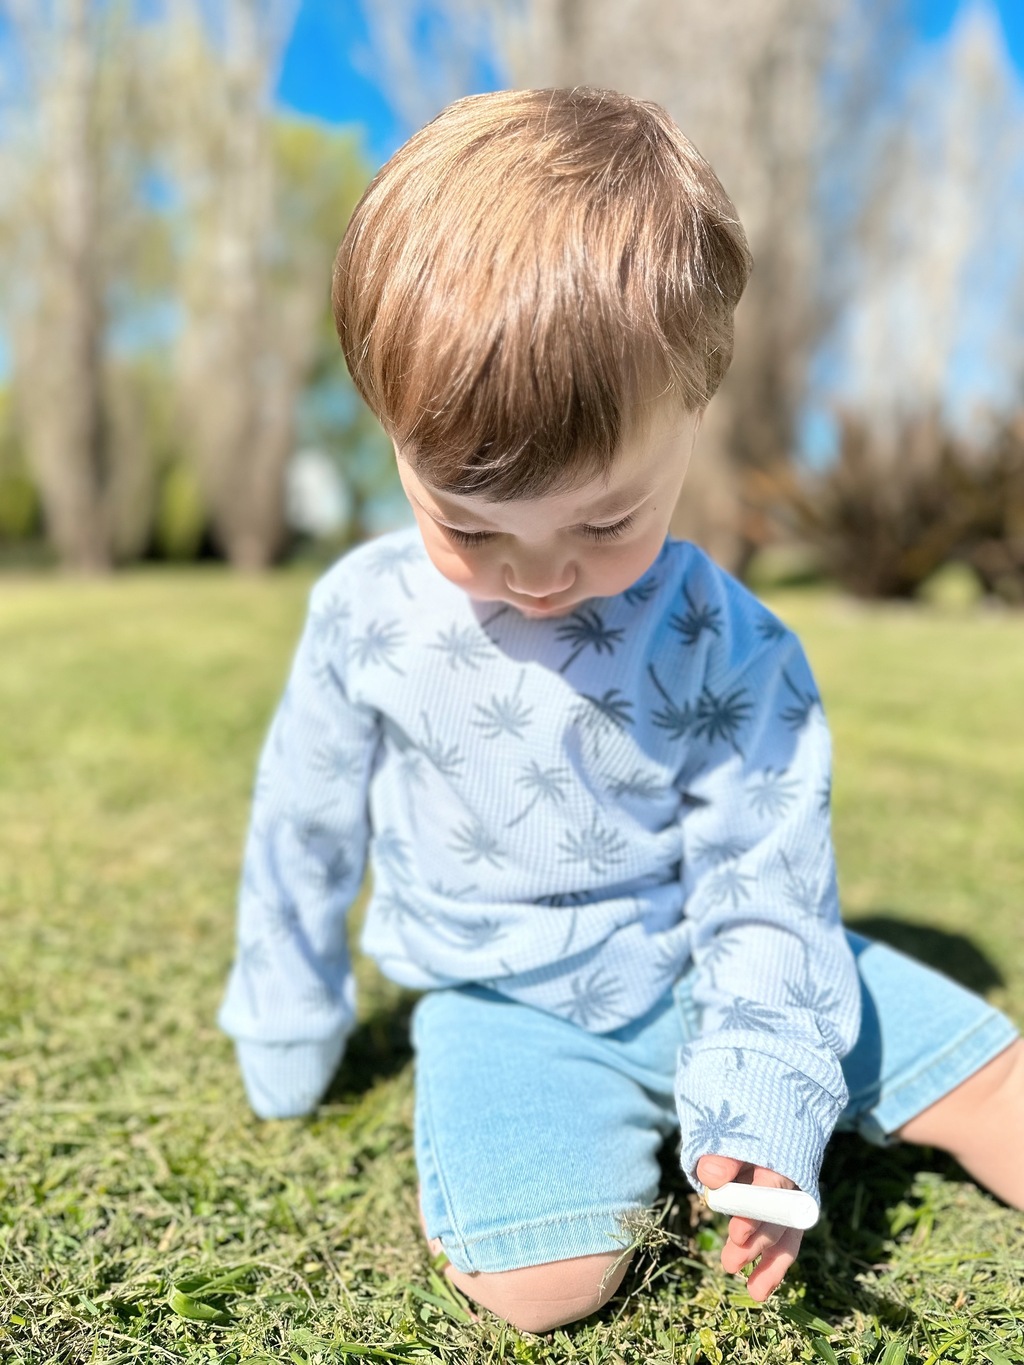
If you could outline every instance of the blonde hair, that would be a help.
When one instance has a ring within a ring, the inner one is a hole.
[[[717,388],[731,361],[734,310],[751,269],[746,240],[732,204],[713,171],[660,106],[603,89],[501,91],[457,100],[402,146],[373,179],[353,215],[336,257],[332,296],[336,326],[353,380],[372,411],[424,481],[442,491],[504,499],[537,496],[604,473],[653,398],[670,393],[686,411],[703,408]]]

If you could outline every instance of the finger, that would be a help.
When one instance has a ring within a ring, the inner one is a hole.
[[[779,1286],[788,1270],[795,1261],[799,1252],[803,1233],[797,1229],[786,1229],[776,1244],[767,1250],[748,1278],[747,1291],[755,1301],[762,1302]]]
[[[744,1266],[750,1263],[776,1245],[788,1230],[776,1224],[760,1223],[754,1236],[745,1242],[737,1242],[731,1235],[721,1253],[721,1261],[723,1268],[729,1273],[736,1273]]]
[[[697,1178],[708,1188],[715,1189],[731,1181],[750,1179],[753,1169],[749,1164],[729,1157],[713,1154],[703,1156],[699,1161],[696,1168]]]
[[[730,1221],[728,1229],[729,1240],[740,1246],[747,1244],[753,1239],[764,1225],[762,1221],[735,1215]]]

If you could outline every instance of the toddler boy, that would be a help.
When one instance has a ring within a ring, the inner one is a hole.
[[[416,1082],[415,1142],[425,1232],[449,1256],[448,1276],[482,1305],[538,1331],[592,1312],[614,1291],[625,1270],[623,1214],[650,1204],[658,1188],[658,1146],[678,1134],[683,1168],[696,1189],[735,1178],[816,1191],[823,1150],[839,1119],[882,1141],[956,1091],[1021,1096],[1020,1049],[1012,1025],[976,998],[885,948],[848,936],[840,924],[829,822],[829,739],[816,686],[793,633],[696,548],[667,536],[702,414],[730,363],[733,313],[750,270],[744,233],[715,174],[660,108],[605,90],[508,91],[459,101],[410,140],[379,173],[356,210],[336,259],[333,306],[353,381],[391,437],[417,529],[384,536],[345,555],[316,586],[292,673],[260,760],[240,901],[239,950],[219,1021],[233,1038],[255,1112],[273,1118],[312,1111],[337,1068],[356,1015],[344,920],[371,858],[375,881],[360,944],[391,979],[424,992],[413,1012]],[[800,1233],[734,1218],[722,1262],[732,1271],[759,1257],[749,1292],[765,1298],[797,1253]]]

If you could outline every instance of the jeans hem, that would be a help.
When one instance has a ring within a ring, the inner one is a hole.
[[[863,1137],[877,1145],[888,1145],[899,1140],[894,1135],[899,1128],[948,1094],[1008,1047],[1020,1036],[1017,1028],[1005,1015],[994,1013],[957,1039],[924,1066],[886,1088],[886,1093],[872,1105],[870,1114],[854,1120],[852,1125]]]
[[[623,1216],[634,1213],[647,1206],[635,1205],[576,1213],[566,1213],[519,1223],[470,1236],[438,1232],[442,1248],[455,1268],[465,1273],[496,1273],[590,1255],[625,1250],[632,1245],[633,1239],[623,1226]]]

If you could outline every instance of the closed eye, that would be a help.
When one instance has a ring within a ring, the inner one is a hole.
[[[601,526],[582,524],[575,529],[578,534],[595,541],[606,541],[614,539],[623,534],[631,527],[635,519],[635,513],[631,513],[614,523]],[[491,532],[467,532],[438,522],[448,538],[455,544],[465,548],[477,546],[492,538],[497,533]]]
[[[489,532],[469,533],[446,525],[442,523],[438,523],[442,528],[449,539],[459,546],[468,547],[475,546],[491,538],[493,534]]]
[[[581,525],[578,529],[581,534],[593,540],[611,540],[625,533],[633,524],[635,517],[635,513],[631,513],[615,523],[602,526]]]

